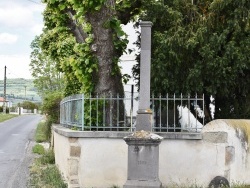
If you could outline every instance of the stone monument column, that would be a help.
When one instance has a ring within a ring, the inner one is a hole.
[[[141,31],[141,40],[140,67],[140,82],[139,103],[139,110],[137,111],[136,126],[136,131],[144,130],[145,131],[152,131],[152,111],[150,108],[150,76],[151,54],[151,32],[152,22],[146,21],[142,21],[141,23],[140,21]]]
[[[139,109],[137,113],[136,124],[136,131],[131,135],[124,138],[124,139],[128,146],[128,165],[127,180],[123,188],[161,188],[161,183],[159,179],[159,145],[162,139],[162,137],[152,133],[152,111],[150,108],[150,72],[151,50],[151,31],[152,23],[147,21],[140,22],[141,30],[141,50],[140,77],[140,82]]]

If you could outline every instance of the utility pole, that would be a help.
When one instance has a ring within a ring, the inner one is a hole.
[[[3,99],[4,97],[3,106],[3,113],[6,114],[6,67],[5,65],[4,74],[4,96]]]
[[[24,86],[25,88],[25,102],[26,100],[26,87],[28,86]]]

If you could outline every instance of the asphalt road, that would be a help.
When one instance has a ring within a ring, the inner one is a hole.
[[[34,144],[34,135],[37,123],[43,118],[39,115],[24,115],[8,120],[4,122],[0,123],[0,188],[26,188],[27,183],[27,179],[29,176],[29,167],[31,163],[33,158],[32,151],[32,147]]]

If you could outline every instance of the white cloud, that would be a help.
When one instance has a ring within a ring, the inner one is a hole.
[[[7,78],[32,78],[29,65],[30,63],[30,43],[36,35],[41,33],[43,19],[42,17],[42,13],[46,5],[41,4],[39,0],[31,0],[33,1],[25,0],[0,0],[0,76],[4,74],[4,66],[7,65]],[[7,44],[14,44],[12,45],[5,45]]]
[[[42,7],[32,5],[30,6],[25,6],[21,4],[18,4],[13,2],[9,2],[5,1],[0,3],[0,23],[2,26],[13,27],[27,27],[31,26],[36,23],[35,18],[35,12],[41,12],[41,8],[44,8],[41,6]]]
[[[11,34],[7,33],[0,33],[0,44],[12,44],[16,42],[18,38],[18,36],[16,35]]]
[[[30,66],[29,68],[30,60],[29,55],[0,55],[0,75],[4,75],[4,66],[8,67],[7,68],[7,75],[6,73],[7,78],[24,78],[28,79],[32,78],[30,71]]]
[[[6,26],[10,27],[14,27],[27,26],[31,25],[33,21],[32,18],[32,12],[30,11],[26,11],[25,8],[21,7],[13,6],[13,8],[8,7],[4,8],[0,8],[0,23]]]

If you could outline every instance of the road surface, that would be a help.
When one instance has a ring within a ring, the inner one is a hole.
[[[32,151],[32,146],[35,142],[32,142],[37,124],[42,119],[42,115],[24,115],[8,120],[4,122],[0,123],[0,188],[26,188],[27,180],[29,174],[29,170],[28,168],[31,163],[33,158]]]

